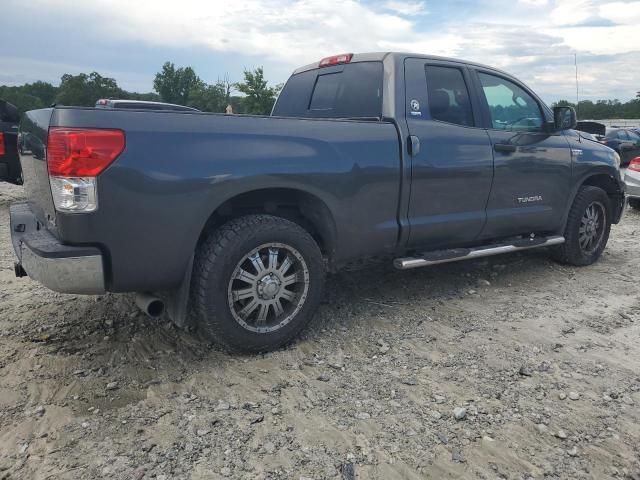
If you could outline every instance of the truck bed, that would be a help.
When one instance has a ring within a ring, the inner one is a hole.
[[[29,203],[39,222],[64,244],[96,246],[105,258],[106,289],[113,292],[173,289],[180,283],[202,231],[212,212],[235,196],[258,189],[275,189],[304,192],[325,205],[333,223],[335,254],[337,261],[387,250],[393,252],[399,235],[397,218],[401,171],[398,133],[394,123],[378,121],[307,119],[173,112],[155,112],[62,107],[28,112],[21,126],[26,143],[22,163]],[[98,178],[98,211],[81,215],[56,212],[53,206],[46,165],[46,141],[49,127],[82,127],[122,129],[126,137],[125,151]]]

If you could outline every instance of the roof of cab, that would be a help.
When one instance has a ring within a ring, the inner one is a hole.
[[[354,54],[349,63],[377,61],[384,61],[387,56],[406,58],[420,58],[428,60],[446,61],[478,67],[498,72],[509,75],[508,74],[494,67],[478,63],[456,58],[438,56],[404,52],[371,52],[367,53],[360,53]],[[319,68],[319,61],[298,68],[294,70],[293,75],[307,71]]]

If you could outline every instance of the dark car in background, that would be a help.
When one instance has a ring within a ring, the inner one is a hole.
[[[602,143],[616,151],[620,155],[621,161],[621,168],[626,168],[633,159],[640,156],[640,134],[630,128],[613,128],[608,130],[605,136],[601,138]]]
[[[99,99],[94,106],[97,108],[103,108],[143,110],[183,111],[199,112],[197,108],[162,102],[119,99]]]
[[[19,116],[17,108],[12,104],[4,100],[0,100],[0,181],[4,181],[16,184],[22,184],[22,174],[19,161],[18,152],[18,132]]]

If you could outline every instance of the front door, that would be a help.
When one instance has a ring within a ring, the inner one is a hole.
[[[492,148],[489,137],[481,125],[479,101],[471,96],[469,72],[465,66],[450,62],[439,62],[422,59],[406,59],[405,64],[406,102],[406,120],[409,132],[413,138],[414,150],[411,157],[411,188],[409,210],[410,233],[408,246],[430,248],[458,245],[473,242],[481,232],[486,220],[485,206],[490,192],[493,173],[493,161]]]
[[[494,163],[494,173],[493,184],[487,205],[487,221],[482,238],[493,238],[537,232],[556,232],[562,225],[571,190],[572,156],[570,145],[563,133],[550,133],[547,126],[547,115],[541,102],[523,86],[513,80],[490,71],[476,70],[474,80],[481,99],[487,130],[493,147]]]

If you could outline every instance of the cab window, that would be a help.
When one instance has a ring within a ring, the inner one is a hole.
[[[543,116],[537,101],[523,89],[516,84],[501,77],[480,72],[479,78],[489,110],[492,129],[515,131],[541,131],[544,124]]]
[[[430,114],[432,119],[453,124],[467,126],[473,126],[474,122],[469,93],[461,70],[453,67],[427,66],[426,71],[427,89]]]

